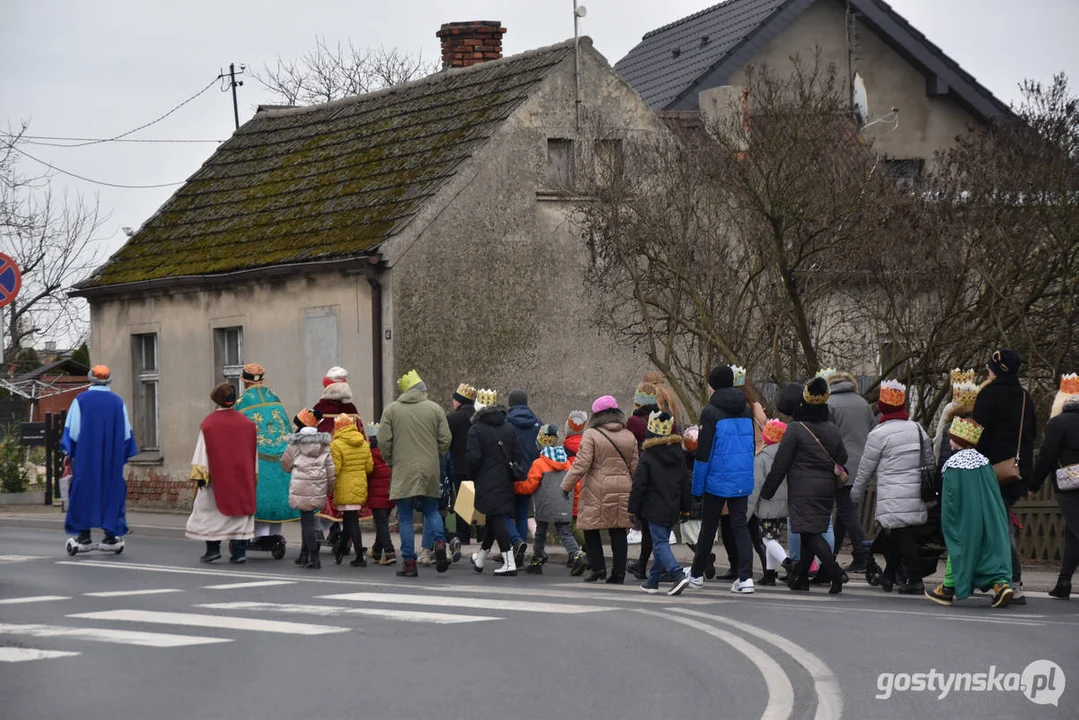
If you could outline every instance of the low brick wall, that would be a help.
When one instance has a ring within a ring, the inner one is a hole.
[[[126,480],[127,486],[127,507],[133,510],[141,509],[190,511],[194,497],[194,485],[191,481],[164,474],[154,468],[139,468],[128,469]]]

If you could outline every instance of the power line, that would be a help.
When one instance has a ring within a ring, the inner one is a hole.
[[[113,142],[126,143],[212,143],[219,144],[225,141],[218,139],[147,139],[125,138],[103,138],[26,135],[17,136],[0,131],[0,134],[12,139],[17,138],[26,144],[33,145],[56,147],[79,147],[79,145],[72,145],[63,143],[83,141],[93,143]],[[60,142],[45,142],[47,141],[62,141]]]
[[[183,181],[177,182],[142,185],[135,185],[112,183],[96,180],[62,169],[33,156],[11,143],[7,143],[8,148],[17,152],[29,159],[60,173],[93,184],[109,187],[124,189],[152,189],[170,187],[182,185]]]

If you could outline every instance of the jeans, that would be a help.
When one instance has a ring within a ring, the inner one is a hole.
[[[800,559],[801,537],[798,533],[788,532],[789,556],[792,562],[796,562]],[[833,526],[829,524],[828,528],[822,536],[828,544],[832,547],[834,553],[834,535]]]
[[[580,548],[567,520],[554,523],[559,538],[570,559],[580,553]],[[545,545],[549,527],[548,521],[538,521],[536,523],[533,551],[534,558],[546,558]]]
[[[315,515],[315,511],[300,511],[301,537],[302,537],[301,554],[311,559],[317,558],[319,549],[316,531],[316,525],[317,519]]]
[[[481,546],[481,550],[490,550],[497,540],[499,551],[505,555],[510,549],[510,543],[508,531],[510,516],[501,516],[492,514],[487,516],[487,520]]]
[[[230,556],[234,559],[239,559],[246,556],[247,540],[229,540],[229,546]],[[207,553],[213,552],[220,553],[221,543],[220,539],[215,541],[205,541]]]
[[[414,511],[420,511],[423,516],[424,537],[429,536],[433,547],[436,542],[445,540],[444,530],[441,516],[438,507],[438,497],[422,497],[405,498],[396,500],[398,513],[401,550],[402,556],[405,561],[416,559],[415,544],[415,536],[413,528]]]
[[[724,503],[728,507],[731,529],[737,549],[737,568],[731,568],[736,570],[739,580],[746,580],[752,578],[752,545],[747,522],[748,497],[724,498],[705,492],[702,498],[703,508],[703,518],[691,572],[693,577],[702,577],[719,527],[722,510]]]
[[[860,558],[866,555],[865,542],[866,538],[861,522],[859,507],[851,498],[852,486],[848,484],[837,492],[836,499],[837,514],[834,524],[833,553],[837,553],[841,547],[845,536],[849,534],[852,547],[852,553],[855,558]]]
[[[390,509],[372,509],[372,515],[374,520],[376,537],[372,549],[372,553],[376,554],[393,553],[394,549],[389,527],[389,523]]]
[[[649,582],[658,583],[661,576],[666,572],[672,575],[678,575],[682,572],[681,567],[674,556],[669,543],[670,534],[672,529],[670,526],[661,525],[656,523],[648,522],[649,527],[653,541],[653,552],[655,560],[649,574]]]
[[[506,518],[507,529],[510,541],[514,546],[521,542],[527,541],[528,533],[528,517],[531,501],[531,495],[514,495],[514,513],[512,517],[507,515]]]
[[[628,553],[627,532],[626,528],[612,528],[608,530],[611,540],[613,563],[611,577],[625,577]],[[585,547],[588,558],[589,567],[595,572],[606,572],[606,566],[600,530],[584,530]]]

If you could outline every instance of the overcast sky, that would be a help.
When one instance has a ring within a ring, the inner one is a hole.
[[[572,0],[384,0],[375,3],[368,0],[246,0],[165,2],[157,0],[0,0],[0,130],[30,121],[30,133],[41,136],[112,137],[155,118],[206,86],[230,61],[258,68],[280,56],[293,58],[312,48],[318,35],[332,43],[351,40],[356,46],[395,46],[437,61],[440,45],[434,34],[442,22],[483,19],[501,20],[508,29],[503,52],[512,54],[572,37]],[[1079,83],[1079,1],[1063,0],[889,0],[893,7],[994,93],[1008,103],[1018,99],[1017,84],[1026,77],[1047,81],[1060,70]],[[214,144],[108,144],[76,149],[26,145],[24,149],[44,161],[87,178],[116,184],[143,185],[183,181],[211,154]],[[645,32],[714,4],[705,0],[581,0],[589,12],[581,27],[612,64],[637,43]],[[96,197],[111,217],[102,232],[101,253],[114,252],[123,242],[122,226],[139,227],[176,188],[112,189],[57,174],[55,186]],[[231,97],[214,87],[166,120],[132,137],[155,139],[226,139],[233,130]],[[241,122],[251,116],[257,103],[270,101],[266,91],[251,78],[240,91]],[[31,160],[23,159],[26,171],[37,169]]]

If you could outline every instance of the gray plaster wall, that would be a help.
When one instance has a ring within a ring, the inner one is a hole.
[[[574,113],[575,85],[573,56],[551,72],[536,93],[517,111],[439,196],[450,199],[443,205],[433,205],[384,249],[393,267],[392,317],[395,378],[414,367],[427,382],[431,397],[446,406],[458,381],[498,390],[503,401],[510,388],[521,387],[529,392],[532,406],[543,420],[562,424],[571,409],[588,409],[596,395],[613,394],[627,404],[647,363],[635,348],[601,334],[593,327],[594,313],[583,286],[588,251],[570,216],[579,199],[558,199],[547,191],[547,138],[575,138],[577,164],[582,171],[592,160],[593,127],[600,123],[617,137],[664,131],[638,95],[612,72],[605,59],[587,43],[582,43],[581,93],[586,121],[578,133]]]
[[[157,333],[159,377],[158,396],[160,453],[136,458],[129,471],[186,480],[200,422],[213,408],[208,394],[217,382],[214,354],[214,328],[243,326],[243,362],[258,362],[267,369],[267,386],[278,394],[290,415],[317,402],[324,372],[336,363],[350,371],[356,406],[365,422],[373,413],[370,288],[363,275],[328,271],[273,280],[254,280],[219,289],[178,291],[91,302],[91,356],[94,362],[107,364],[114,374],[113,390],[120,394],[131,412],[134,387],[132,334]]]
[[[930,160],[934,153],[954,145],[954,139],[977,121],[950,97],[927,97],[925,76],[893,50],[864,24],[857,23],[857,49],[852,69],[864,78],[867,90],[871,120],[880,117],[894,107],[899,109],[899,127],[893,131],[891,125],[882,123],[867,129],[866,136],[873,140],[875,149],[881,154],[900,159],[922,158]],[[766,63],[775,70],[790,68],[790,58],[797,54],[806,62],[812,61],[816,47],[820,47],[822,63],[834,63],[843,79],[847,78],[848,58],[844,8],[842,4],[831,0],[818,0],[798,17],[791,25],[774,38],[741,70],[734,74],[731,84],[745,87],[747,83],[746,69]]]

